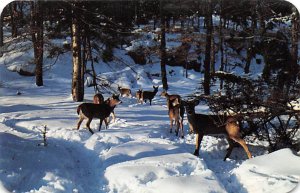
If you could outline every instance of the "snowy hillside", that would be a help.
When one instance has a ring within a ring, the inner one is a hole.
[[[93,135],[85,129],[83,124],[79,131],[75,130],[77,119],[76,108],[80,103],[73,102],[70,95],[71,77],[71,60],[69,52],[60,56],[56,64],[45,71],[44,87],[39,88],[34,85],[34,77],[21,77],[17,73],[6,70],[10,67],[18,66],[17,61],[21,61],[17,54],[9,53],[0,59],[0,153],[0,192],[60,193],[65,192],[81,193],[124,192],[165,192],[179,193],[214,192],[251,193],[266,192],[279,193],[291,191],[296,186],[300,176],[299,168],[300,158],[288,149],[281,150],[268,155],[263,143],[256,140],[246,140],[254,157],[249,161],[241,148],[235,148],[231,156],[226,162],[222,161],[228,145],[224,137],[205,136],[202,143],[199,157],[193,156],[195,134],[188,134],[188,127],[186,117],[184,121],[185,139],[177,138],[174,133],[169,133],[169,121],[167,113],[166,99],[159,96],[162,90],[160,77],[150,75],[160,73],[160,65],[156,63],[152,65],[142,66],[136,65],[121,49],[114,52],[133,68],[135,73],[127,66],[112,62],[109,66],[103,63],[96,65],[96,71],[114,83],[113,88],[118,85],[131,87],[134,93],[140,88],[151,90],[153,85],[160,85],[159,91],[154,99],[152,107],[148,104],[137,104],[135,98],[120,98],[124,102],[116,108],[117,121],[109,125],[107,130],[103,129],[98,133],[99,120],[92,120],[92,129],[97,132]],[[199,73],[189,71],[189,78],[182,77],[183,69],[179,67],[167,67],[167,72],[174,70],[167,76],[170,83],[170,93],[177,93],[186,96],[194,92],[202,77]],[[85,100],[91,103],[94,92],[92,88],[85,88]],[[47,146],[44,146],[42,132],[45,125],[47,129]],[[196,112],[208,112],[207,106],[200,105],[196,107]],[[108,92],[104,98],[110,97]],[[49,60],[48,64],[54,62]]]

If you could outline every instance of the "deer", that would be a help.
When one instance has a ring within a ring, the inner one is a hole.
[[[142,91],[143,93],[142,89],[139,89],[136,93],[136,95],[137,103],[141,103],[142,101],[141,102],[142,95]]]
[[[107,100],[108,102],[109,98],[105,101],[104,102],[104,98],[102,94],[98,93],[94,95],[93,100],[94,104],[101,104],[105,102],[108,103]],[[113,106],[111,114],[113,118],[113,122],[115,122],[116,117],[114,111],[115,106],[114,108]],[[109,121],[109,117],[107,117],[107,124]],[[115,96],[117,96],[116,94]]]
[[[95,134],[94,133],[90,127],[90,124],[93,119],[94,118],[98,118],[100,119],[100,123],[99,130],[100,131],[104,120],[106,127],[107,130],[108,124],[108,123],[106,119],[112,112],[116,106],[123,102],[119,99],[119,95],[114,95],[113,93],[112,97],[109,98],[104,102],[100,104],[90,103],[84,103],[80,104],[77,108],[77,113],[79,117],[77,124],[77,130],[79,130],[80,126],[84,119],[88,119],[86,123],[86,125],[89,131],[93,134]]]
[[[142,101],[146,102],[148,99],[150,102],[150,107],[151,105],[152,100],[158,91],[158,87],[160,86],[153,86],[153,89],[155,90],[151,91],[142,91],[141,98],[141,102],[144,102]]]
[[[176,98],[172,100],[168,100],[168,103],[171,103],[167,106],[169,106],[169,110],[168,113],[170,120],[170,133],[172,133],[173,126],[173,122],[175,122],[176,127],[175,134],[176,132],[176,136],[178,136],[179,130],[180,127],[181,134],[181,138],[184,138],[183,125],[183,118],[180,114],[180,110],[181,104],[179,100],[179,98]]]
[[[170,95],[164,90],[161,94],[161,95],[159,96],[164,97],[167,99],[167,106],[170,114],[170,109],[173,107],[169,106],[173,103],[170,101],[175,101],[173,100],[177,99],[179,110],[179,116],[181,117],[180,120],[180,124],[183,125],[183,121],[184,117],[185,109],[181,101],[181,96],[177,94]]]
[[[123,88],[119,86],[118,87],[118,91],[120,92],[121,96],[132,97],[131,93],[131,89],[127,88]]]
[[[104,102],[104,98],[102,94],[100,93],[96,93],[98,94],[95,94],[93,98],[93,102],[96,104],[102,104]]]
[[[169,110],[169,102],[168,101],[173,100],[176,98],[180,99],[179,100],[179,104],[181,102],[181,98],[180,95],[175,94],[171,95],[168,94],[167,91],[164,90],[161,94],[161,95],[159,96],[164,97],[167,99],[167,104]]]
[[[239,143],[243,148],[247,155],[249,159],[253,157],[252,156],[245,142],[241,137],[240,129],[239,124],[236,117],[231,116],[219,115],[213,115],[199,114],[195,113],[195,107],[200,103],[197,99],[192,101],[185,101],[183,102],[186,109],[189,126],[191,131],[193,131],[196,135],[196,145],[194,153],[195,156],[199,156],[199,151],[202,139],[204,135],[225,134],[229,143],[229,147],[225,156],[224,161],[229,157],[234,147],[234,142]],[[218,121],[223,117],[225,121],[224,124],[218,124]]]

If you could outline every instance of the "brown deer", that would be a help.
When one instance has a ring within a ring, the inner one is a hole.
[[[105,103],[107,103],[108,104],[112,102],[110,101],[112,98],[116,100],[120,100],[119,97],[121,95],[113,95],[113,97],[109,98],[106,100],[105,99]],[[116,117],[115,114],[114,110],[117,104],[115,106],[114,104],[111,108],[111,113],[113,120],[112,118],[112,122],[115,122]],[[107,118],[107,123],[111,122],[109,120],[110,116],[108,117]],[[119,104],[123,102],[121,100],[121,102]]]
[[[172,133],[173,126],[173,122],[175,122],[176,127],[175,134],[176,132],[176,136],[178,136],[179,130],[180,127],[181,137],[182,138],[184,138],[183,125],[183,118],[180,114],[180,108],[181,104],[180,103],[179,98],[176,98],[172,100],[168,100],[169,106],[169,112],[168,112],[170,120],[170,133]]]
[[[229,147],[225,156],[224,161],[229,157],[234,147],[234,141],[240,144],[244,149],[249,159],[252,157],[245,142],[241,137],[239,125],[236,118],[229,116],[214,115],[196,114],[195,111],[195,106],[199,104],[199,100],[187,101],[183,101],[186,110],[190,129],[196,134],[196,147],[193,155],[199,156],[199,151],[201,142],[204,135],[223,134],[227,136]],[[218,124],[219,120],[223,118],[225,120],[224,124]]]
[[[136,93],[137,104],[138,103],[142,103],[141,99],[142,97],[142,91],[143,93],[142,89],[139,89]]]
[[[102,94],[98,93],[96,94],[95,94],[93,98],[93,102],[96,104],[102,104],[104,102],[104,98]]]
[[[177,99],[179,108],[179,116],[181,117],[180,122],[181,125],[183,125],[183,121],[184,117],[185,109],[181,101],[181,96],[177,94],[170,95],[164,90],[161,94],[161,95],[159,96],[164,97],[167,99],[167,105],[169,112],[170,110],[171,101],[175,101],[173,100]]]
[[[164,90],[161,94],[161,95],[159,96],[164,97],[167,99],[167,104],[169,110],[169,102],[168,101],[173,100],[176,98],[180,99],[179,100],[179,103],[181,103],[181,99],[180,95],[175,94],[171,95],[168,94],[167,91]]]
[[[90,124],[93,118],[99,118],[100,122],[99,131],[101,130],[102,123],[104,120],[107,129],[108,123],[106,119],[111,114],[114,109],[116,105],[120,104],[122,102],[119,98],[119,95],[113,95],[103,103],[101,104],[88,103],[84,103],[80,104],[77,108],[77,114],[79,115],[79,119],[77,123],[77,130],[79,129],[81,124],[84,119],[88,119],[86,125],[89,131],[93,134],[94,132],[90,129]]]
[[[109,98],[105,101],[104,102],[104,98],[102,94],[98,93],[94,95],[93,100],[94,104],[101,104],[105,102],[105,103],[109,103],[107,102],[109,99]],[[113,118],[113,122],[115,122],[116,116],[115,117],[114,108],[116,107],[112,107],[112,111],[111,114]],[[108,117],[107,117],[105,121],[108,123],[109,121],[110,116]],[[116,94],[115,96],[117,96]]]
[[[119,86],[118,87],[118,91],[120,92],[121,96],[132,97],[131,93],[131,89],[127,88],[123,88]]]
[[[153,86],[154,90],[152,91],[142,91],[141,98],[142,103],[144,101],[145,103],[148,99],[150,102],[150,106],[152,101],[152,100],[158,91],[158,87],[160,86],[155,87],[157,86]]]

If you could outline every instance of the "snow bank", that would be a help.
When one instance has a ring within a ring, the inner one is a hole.
[[[247,189],[248,193],[279,193],[288,192],[295,188],[300,178],[300,157],[293,154],[293,152],[289,149],[284,149],[265,155],[264,155],[248,160],[241,164],[241,166],[234,171],[241,184]]]
[[[151,156],[131,161],[128,161],[112,165],[106,169],[105,176],[109,182],[108,186],[111,192],[139,192],[150,193],[158,192],[171,193],[178,192],[195,193],[199,191],[203,193],[210,192],[217,192],[221,193],[226,191],[216,178],[212,171],[207,169],[204,162],[195,158],[192,154],[186,153],[166,154],[167,155]]]

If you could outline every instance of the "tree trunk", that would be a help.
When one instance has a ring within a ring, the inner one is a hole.
[[[205,95],[209,95],[210,93],[210,69],[211,51],[212,32],[212,17],[211,4],[211,0],[208,0],[207,7],[208,5],[208,13],[205,19],[206,25],[206,44],[205,53],[204,68],[205,72],[204,73],[204,93]]]
[[[3,14],[4,13],[0,14],[0,57],[4,56],[3,55],[3,48],[4,44],[3,35]]]
[[[36,66],[35,70],[36,84],[38,86],[43,86],[43,36],[43,16],[42,11],[43,13],[42,6],[42,2],[40,1],[35,1],[37,2],[32,2],[31,7],[31,27],[32,39],[34,51],[34,61]]]
[[[0,47],[3,47],[4,45],[4,44],[3,40],[4,42],[3,37],[3,14],[4,13],[0,14]],[[1,50],[2,52],[2,49]]]
[[[255,38],[254,39],[255,35],[256,21],[255,11],[253,9],[252,11],[252,15],[251,20],[252,18],[251,26],[251,30],[253,38],[252,37],[249,41],[248,39],[248,47],[247,51],[246,62],[245,66],[244,71],[245,74],[249,74],[250,72],[250,67],[252,59],[255,55],[254,54],[253,49]]]
[[[161,43],[160,47],[161,61],[161,73],[163,88],[164,90],[168,90],[168,86],[166,72],[166,61],[167,63],[166,56],[166,44],[165,29],[166,25],[164,13],[163,15],[162,10],[162,0],[160,0],[160,8],[161,26]]]
[[[222,19],[222,2],[223,4],[222,0],[220,0],[220,13],[219,30],[219,42],[220,58],[220,69],[218,70],[223,71],[224,71],[224,49],[223,45],[224,41],[223,32],[223,27],[224,27]],[[224,88],[223,87],[223,80],[220,80],[220,89]]]
[[[72,83],[72,92],[71,90],[73,100],[78,102],[79,101],[83,101],[84,91],[82,75],[81,70],[82,72],[81,47],[81,42],[80,27],[79,18],[77,18],[81,15],[77,12],[75,14],[74,8],[77,7],[77,3],[72,3],[72,22],[71,26],[72,38],[72,60],[73,64]]]
[[[265,24],[264,11],[263,0],[258,0],[257,3],[258,10],[257,13],[259,19],[260,27],[260,31],[261,39],[264,34],[266,29],[265,28]]]
[[[291,73],[294,72],[296,72],[292,75],[292,79],[294,79],[296,74],[299,70],[298,61],[298,33],[300,29],[299,28],[299,14],[296,8],[294,7],[293,6],[292,21],[292,28],[291,49],[291,57],[292,61],[291,68]]]
[[[17,5],[16,3],[18,2],[11,2],[9,6],[10,10],[11,22],[11,33],[13,38],[17,37],[17,26],[16,22],[17,16],[17,12],[16,7],[17,9]]]

